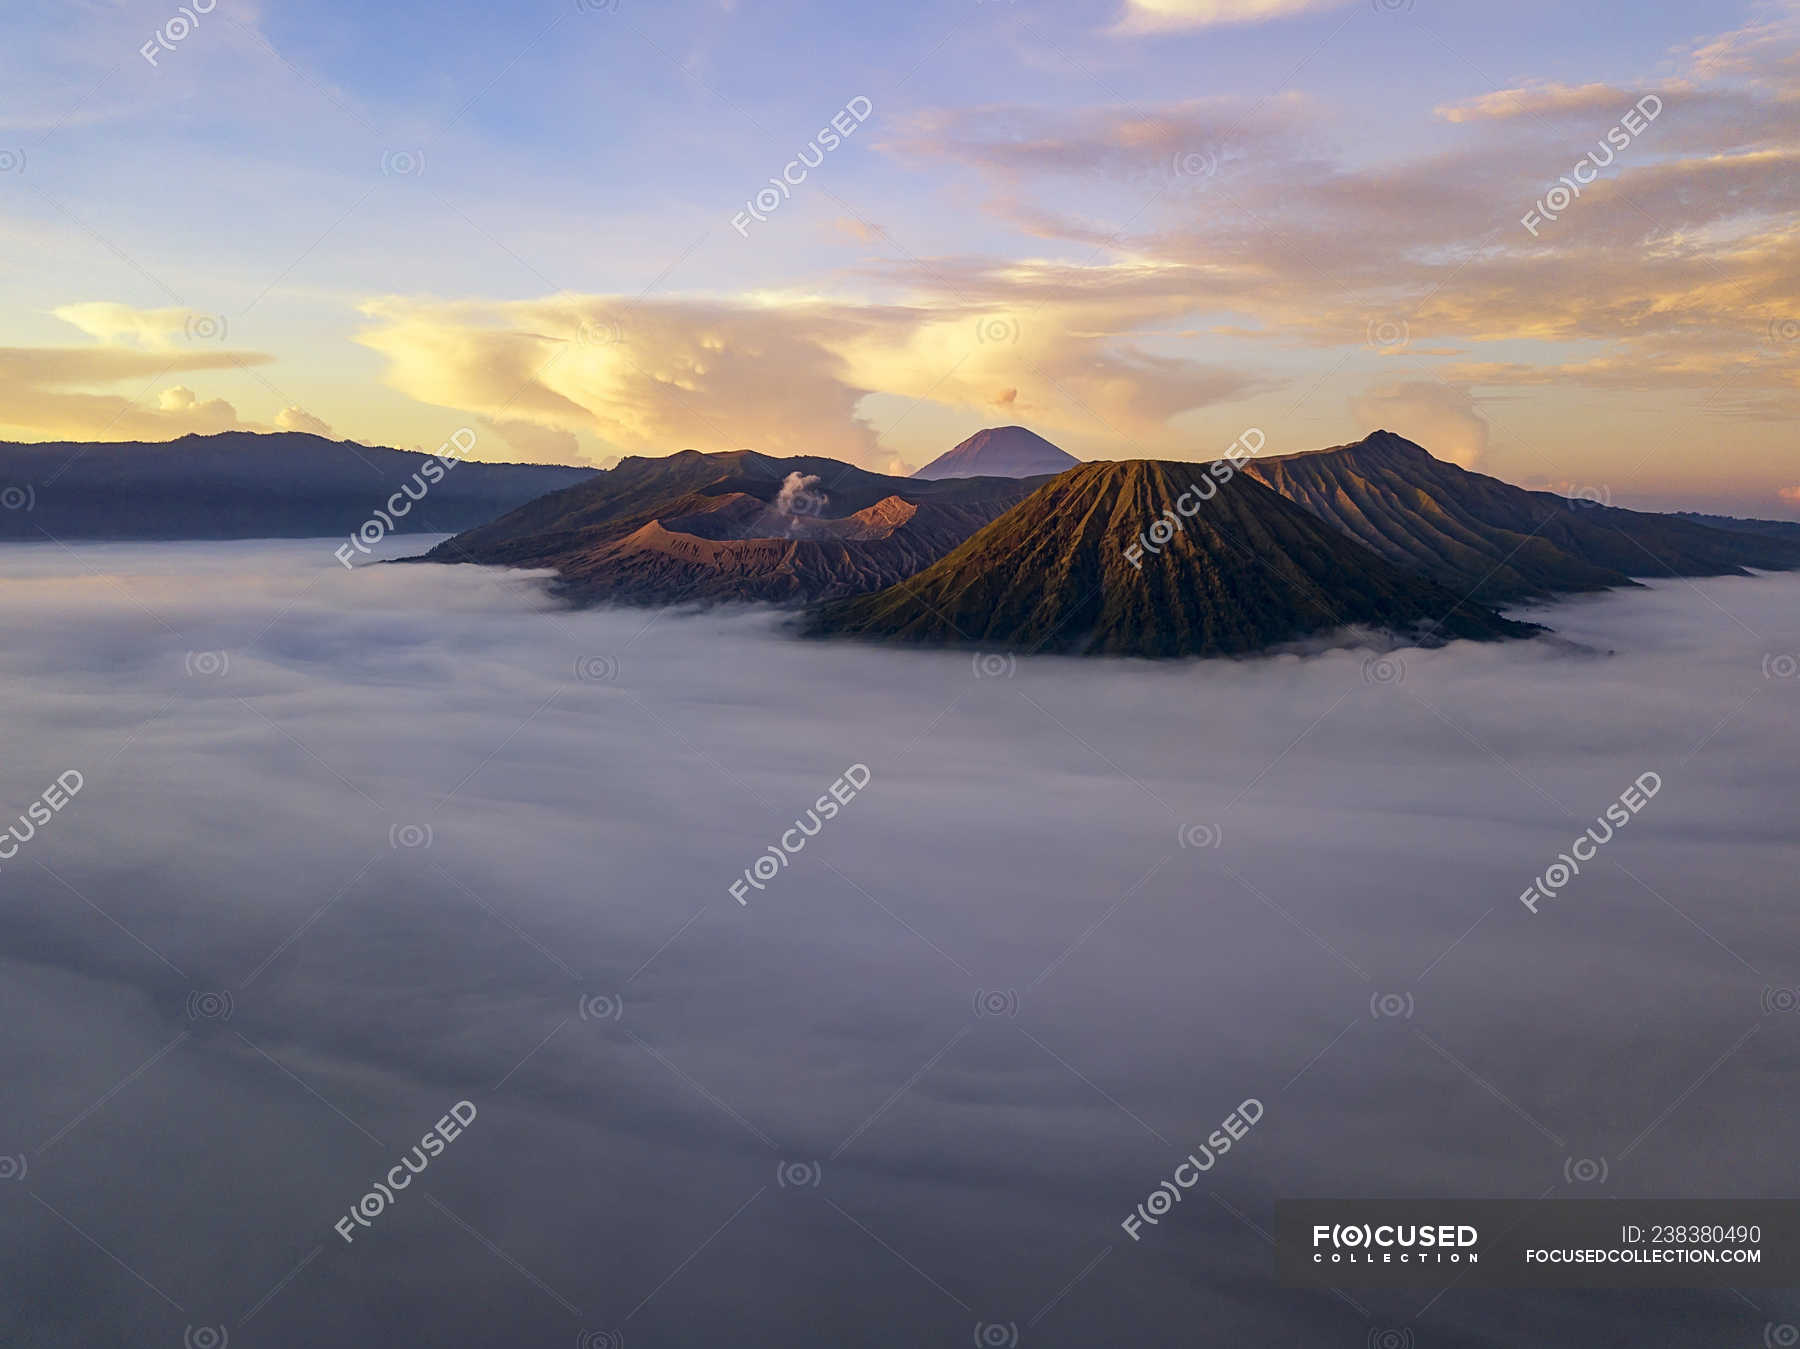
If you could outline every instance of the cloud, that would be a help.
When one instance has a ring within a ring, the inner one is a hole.
[[[1492,91],[1457,103],[1438,106],[1435,114],[1450,123],[1458,123],[1575,113],[1616,112],[1626,109],[1641,95],[1630,94],[1610,84],[1594,83],[1578,86],[1547,82],[1539,84]]]
[[[1776,6],[1773,15],[1696,44],[1687,57],[1695,74],[1706,79],[1744,80],[1755,86],[1791,94],[1800,80],[1800,11],[1791,2]]]
[[[564,465],[574,465],[587,462],[578,438],[572,430],[546,426],[517,418],[482,418],[484,426],[504,441],[516,454],[521,462]]]
[[[883,237],[881,231],[871,223],[856,217],[846,216],[838,216],[833,219],[832,224],[834,229],[851,238],[864,243],[875,243]]]
[[[1453,387],[1433,379],[1397,381],[1379,386],[1351,400],[1351,413],[1357,424],[1369,430],[1386,428],[1429,448],[1436,457],[1470,468],[1478,467],[1488,446],[1489,426],[1466,388]]]
[[[225,335],[225,319],[178,307],[143,309],[112,302],[85,302],[61,306],[51,311],[57,317],[106,343],[130,343],[156,350],[167,350],[179,339],[187,341],[220,341]]]
[[[1112,31],[1123,34],[1146,34],[1191,30],[1214,26],[1251,24],[1342,7],[1349,0],[1127,0],[1126,12]]]
[[[193,390],[183,385],[176,385],[162,391],[158,399],[158,412],[173,414],[186,431],[203,434],[242,428],[236,410],[230,403],[220,399],[200,400]]]
[[[1291,90],[1257,102],[1232,96],[1208,96],[1152,106],[1047,107],[1030,104],[987,104],[923,110],[898,126],[880,148],[905,160],[949,160],[983,170],[1012,182],[1043,174],[1094,175],[1139,182],[1179,196],[1235,162],[1291,152],[1323,112],[1313,99]]]
[[[1127,327],[1165,322],[1278,346],[1361,347],[1370,313],[1405,322],[1413,337],[1407,359],[1458,358],[1499,383],[1554,368],[1564,384],[1625,391],[1716,390],[1730,382],[1722,407],[1767,420],[1800,415],[1800,364],[1759,348],[1758,334],[1800,308],[1800,85],[1763,36],[1728,63],[1721,48],[1652,83],[1665,109],[1624,152],[1605,150],[1604,134],[1646,91],[1621,84],[1531,84],[1440,107],[1448,138],[1439,149],[1375,161],[1327,139],[1342,112],[1299,97],[1264,102],[1225,95],[1153,106],[1033,107],[1012,104],[922,112],[883,146],[914,166],[947,161],[976,170],[989,214],[1046,246],[1047,260],[939,259],[885,269],[968,302],[980,299],[1016,312],[1080,302],[1086,321]],[[1613,161],[1555,221],[1532,235],[1518,222],[1582,153],[1598,145]],[[1141,191],[1124,224],[1091,215],[1095,174]],[[1531,360],[1487,360],[1481,344],[1554,343]],[[1082,263],[1055,258],[1059,243],[1090,252]]]
[[[1023,308],[954,299],[926,269],[917,303],[859,304],[773,296],[760,301],[654,300],[564,294],[527,302],[451,303],[388,298],[362,306],[372,323],[357,340],[388,357],[388,382],[419,400],[505,421],[502,433],[517,441],[517,428],[595,435],[615,452],[661,454],[684,448],[825,454],[867,465],[883,464],[897,446],[881,447],[858,406],[869,393],[891,394],[962,410],[992,410],[996,388],[1014,391],[1008,406],[1052,432],[1063,427],[1115,439],[1128,436],[1176,449],[1182,440],[1168,424],[1178,414],[1267,386],[1264,377],[1147,351],[1130,339],[1134,326],[1168,311],[1168,298],[1098,295]]]
[[[283,408],[276,416],[276,425],[283,430],[308,433],[327,438],[334,438],[333,428],[324,421],[297,406],[289,406]]]
[[[182,385],[164,392],[152,407],[142,402],[146,387],[175,372],[215,370],[264,363],[273,358],[253,352],[153,352],[121,347],[94,348],[0,348],[0,431],[15,439],[136,439],[157,440],[242,427],[229,403],[217,399],[201,401]],[[107,390],[122,383],[134,390],[131,398]]]
[[[1792,504],[1800,504],[1800,485],[1779,488],[1778,493],[1779,498]]]
[[[29,1153],[30,1177],[0,1208],[8,1248],[29,1251],[32,1276],[8,1283],[7,1321],[28,1344],[106,1343],[145,1323],[163,1338],[255,1309],[258,1345],[384,1344],[490,1345],[565,1344],[631,1316],[628,1343],[943,1343],[1044,1310],[1020,1343],[1188,1344],[1291,1345],[1365,1344],[1370,1326],[1332,1296],[1276,1286],[1263,1238],[1281,1196],[1418,1194],[1422,1165],[1441,1193],[1538,1195],[1575,1158],[1631,1147],[1630,1185],[1647,1194],[1763,1195],[1788,1121],[1792,1038],[1758,1013],[1767,982],[1738,961],[1792,968],[1792,689],[1764,683],[1770,653],[1800,650],[1795,577],[1669,583],[1535,611],[1563,640],[1402,651],[1403,685],[1370,687],[1361,652],[1191,664],[1021,659],[1015,678],[971,681],[968,655],[793,642],[760,615],[556,611],[534,577],[470,567],[339,567],[317,539],[261,545],[11,549],[0,599],[0,718],[8,728],[9,818],[71,766],[86,785],[0,872],[8,1156]],[[1747,1309],[1727,1291],[1508,1296],[1505,1343],[1546,1345],[1742,1343]],[[1200,1196],[1134,1244],[1119,1223],[1238,1102],[1255,1095],[1267,1114],[1203,1182],[1246,1221]],[[1514,898],[1646,768],[1666,786],[1538,916]],[[332,1225],[459,1099],[479,1114],[349,1246]],[[853,762],[872,781],[742,908],[725,890]],[[1496,1343],[1492,1300],[1451,1295],[1431,1308],[1433,1343]],[[1645,890],[1705,901],[1703,935]],[[616,657],[611,680],[572,679],[580,655]],[[780,1183],[780,1163],[820,1164],[818,1188]],[[1218,850],[1177,845],[1192,825],[1218,827]],[[1405,989],[1408,1017],[1374,1017],[1374,1000]]]
[[[222,347],[223,330],[194,324],[217,321],[184,309],[142,310],[109,302],[62,306],[55,314],[102,343],[91,347],[0,347],[0,433],[15,439],[168,440],[185,434],[263,428],[241,420],[232,404],[219,398],[203,399],[184,383],[163,387],[152,404],[143,401],[169,375],[215,370],[239,370],[273,361],[271,355]],[[195,341],[175,346],[176,335],[198,333]],[[121,384],[131,391],[129,397],[116,391]]]

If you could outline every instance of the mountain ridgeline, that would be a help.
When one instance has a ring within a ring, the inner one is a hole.
[[[1682,516],[1637,512],[1525,489],[1435,459],[1422,447],[1389,431],[1377,431],[1355,444],[1252,462],[1245,471],[1385,559],[1429,575],[1474,602],[1489,604],[1631,585],[1634,577],[1742,575],[1746,568],[1780,570],[1800,566],[1800,537],[1748,528],[1725,530]]]
[[[422,471],[435,456],[296,433],[231,432],[162,442],[0,443],[0,540],[90,539],[149,540],[348,536],[409,483],[414,494],[400,498],[406,514],[393,517],[396,532],[449,533],[472,527],[542,495],[592,476],[590,468],[463,461]]]
[[[1495,607],[1671,576],[1712,576],[1800,568],[1800,523],[1630,511],[1525,489],[1435,459],[1422,447],[1387,430],[1320,452],[1205,462],[1135,460],[1082,463],[1022,426],[981,430],[910,477],[892,477],[819,456],[770,457],[750,450],[627,458],[605,470],[458,460],[425,474],[431,456],[294,433],[189,436],[167,443],[0,445],[0,539],[211,539],[349,535],[404,489],[408,510],[394,512],[393,529],[457,532],[417,561],[552,569],[555,591],[574,604],[772,603],[813,607],[803,626],[814,635],[1039,651],[1166,657],[1247,653],[1343,629],[1375,629],[1406,641],[1523,636],[1539,629],[1505,619]]]

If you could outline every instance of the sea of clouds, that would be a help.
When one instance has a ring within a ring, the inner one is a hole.
[[[1800,577],[1679,581],[1532,610],[1553,640],[1169,665],[970,655],[798,641],[766,612],[564,611],[535,575],[436,565],[340,567],[324,543],[0,548],[0,714],[7,730],[1,831],[71,768],[83,783],[0,869],[0,1342],[45,1346],[1083,1345],[1755,1345],[1800,1314],[1790,1293],[1612,1293],[1296,1291],[1272,1280],[1273,1201],[1300,1196],[1782,1196],[1800,1193],[1790,1122],[1800,1100],[1795,810]],[[1246,1098],[1263,1116],[1170,1214],[1132,1239],[1120,1221]],[[1646,771],[1662,789],[1534,915],[1518,897]],[[472,1121],[346,1242],[338,1224],[460,1102]],[[854,765],[868,782],[825,820],[818,804]],[[728,888],[765,856],[763,888]]]

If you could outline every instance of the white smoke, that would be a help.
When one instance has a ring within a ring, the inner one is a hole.
[[[818,475],[804,475],[796,471],[788,474],[774,504],[777,511],[784,515],[819,515],[830,498],[824,493],[813,490],[821,480]]]

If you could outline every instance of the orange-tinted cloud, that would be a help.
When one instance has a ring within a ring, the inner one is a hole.
[[[1352,400],[1351,413],[1359,427],[1389,429],[1429,448],[1436,457],[1470,468],[1478,467],[1488,447],[1489,425],[1466,388],[1457,388],[1432,379],[1401,381],[1381,385]]]

